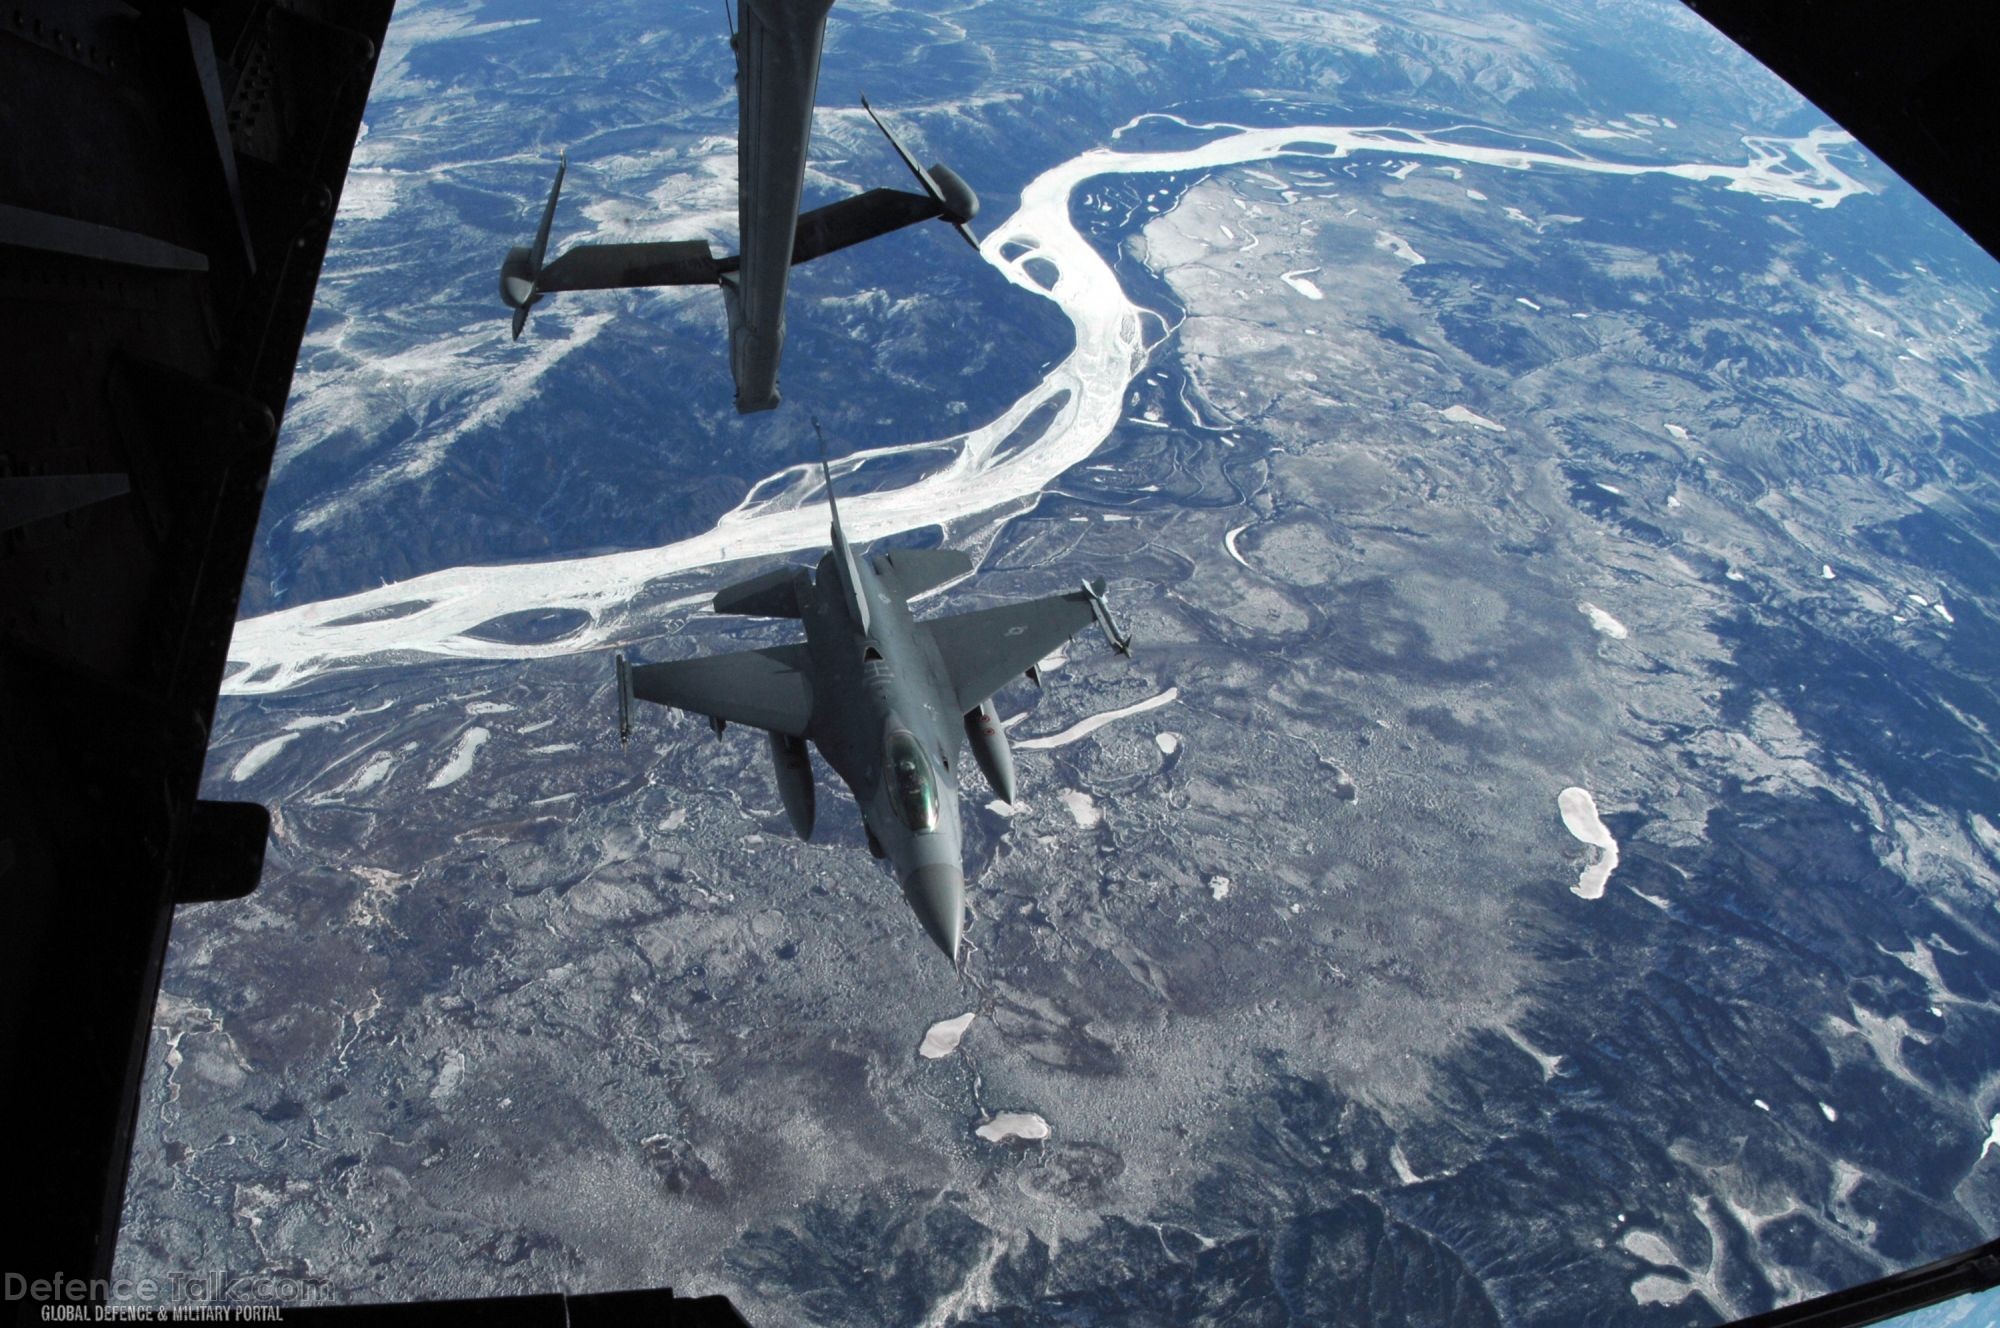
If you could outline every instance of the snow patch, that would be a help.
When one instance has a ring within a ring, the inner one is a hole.
[[[250,749],[233,767],[230,776],[232,782],[242,783],[251,778],[300,735],[298,731],[290,731],[258,744]]]
[[[483,727],[473,727],[463,734],[452,756],[430,781],[426,788],[434,790],[449,786],[460,780],[470,771],[479,750],[491,736],[489,730]]]
[[[1582,602],[1577,605],[1579,611],[1587,615],[1594,630],[1612,639],[1623,640],[1628,638],[1630,632],[1619,620],[1590,602]]]
[[[1320,268],[1314,268],[1282,273],[1281,279],[1308,299],[1318,301],[1324,298],[1323,293],[1317,285],[1308,279],[1310,274],[1318,272]]]
[[[396,766],[393,754],[377,751],[348,784],[345,791],[352,793],[364,791],[384,781]]]
[[[1641,1306],[1656,1304],[1671,1306],[1680,1304],[1694,1289],[1691,1283],[1681,1279],[1658,1274],[1647,1274],[1633,1283],[1631,1289],[1632,1296]]]
[[[342,189],[336,216],[341,222],[382,220],[394,210],[397,199],[396,173],[380,168],[355,166],[351,168]]]
[[[1557,797],[1562,821],[1574,838],[1599,850],[1594,860],[1585,866],[1571,892],[1584,899],[1596,899],[1602,896],[1609,876],[1619,863],[1618,845],[1600,818],[1593,794],[1580,787],[1572,786],[1562,790]]]
[[[464,1076],[468,1060],[463,1052],[456,1049],[450,1049],[443,1052],[437,1075],[429,1094],[431,1101],[441,1103],[447,1101],[457,1093]]]
[[[976,1012],[969,1012],[960,1016],[933,1024],[926,1033],[919,1048],[919,1055],[928,1059],[941,1059],[957,1049],[965,1032],[975,1019]]]
[[[1063,790],[1059,795],[1060,800],[1078,826],[1084,828],[1096,827],[1102,822],[1103,816],[1090,794],[1074,790]]]
[[[1048,1138],[1051,1132],[1049,1124],[1038,1114],[1021,1112],[1003,1112],[995,1115],[974,1131],[978,1136],[991,1142],[1004,1142],[1011,1139],[1040,1140]]]
[[[1547,1053],[1536,1046],[1510,1024],[1501,1028],[1502,1034],[1519,1049],[1541,1067],[1545,1082],[1553,1079],[1560,1070],[1564,1058],[1560,1055]]]
[[[1441,413],[1446,420],[1499,433],[1507,432],[1506,427],[1461,405],[1455,405],[1445,409]]]
[[[1377,233],[1375,241],[1376,247],[1386,250],[1394,256],[1410,266],[1422,265],[1427,261],[1423,256],[1404,240],[1393,234],[1385,231]]]

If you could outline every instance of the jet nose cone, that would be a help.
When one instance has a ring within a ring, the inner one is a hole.
[[[949,959],[955,963],[962,932],[964,882],[963,872],[958,866],[950,864],[931,864],[915,868],[903,881],[903,892],[925,931]]]

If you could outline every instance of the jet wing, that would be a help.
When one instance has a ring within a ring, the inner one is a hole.
[[[812,668],[807,646],[801,643],[678,661],[630,666],[630,690],[633,697],[719,719],[796,737],[804,736],[813,712]]]
[[[947,548],[898,550],[875,556],[871,561],[878,576],[892,583],[894,591],[905,601],[969,573],[973,569],[969,556],[960,550]]]
[[[936,643],[955,693],[956,704],[961,713],[973,710],[1016,675],[1021,675],[1095,618],[1090,593],[1080,590],[1060,595],[920,623]]]

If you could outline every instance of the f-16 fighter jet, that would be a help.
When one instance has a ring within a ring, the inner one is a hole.
[[[978,212],[978,197],[960,177],[943,165],[920,168],[863,99],[864,108],[918,181],[922,194],[878,188],[805,213],[799,212],[824,30],[832,0],[741,0],[741,30],[732,35],[739,95],[739,256],[716,256],[702,240],[576,245],[545,265],[551,225],[566,168],[563,158],[532,246],[511,248],[501,270],[500,293],[513,312],[513,335],[518,340],[533,304],[550,292],[676,285],[719,285],[727,312],[737,411],[747,413],[774,408],[780,400],[777,378],[785,331],[784,304],[791,266],[934,217],[950,222],[976,251],[979,243],[966,225]]]
[[[971,571],[970,559],[957,549],[897,550],[866,557],[855,553],[843,531],[827,470],[832,546],[811,574],[802,568],[779,569],[719,591],[712,604],[716,612],[801,620],[805,642],[676,662],[632,664],[617,656],[621,738],[629,737],[634,697],[707,716],[719,737],[729,721],[767,731],[783,805],[799,837],[810,839],[816,807],[809,743],[845,782],[861,812],[871,852],[889,863],[922,927],[947,957],[957,961],[962,930],[964,886],[958,795],[958,759],[965,743],[995,794],[1012,803],[1015,789],[1011,752],[990,697],[1018,673],[1038,682],[1037,663],[1094,618],[1115,650],[1129,655],[1130,641],[1109,613],[1100,579],[1066,594],[920,622],[909,611],[910,598]]]

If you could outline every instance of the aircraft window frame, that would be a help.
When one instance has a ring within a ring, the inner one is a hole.
[[[935,833],[940,818],[941,806],[936,772],[918,739],[906,730],[894,730],[885,739],[884,760],[885,782],[892,807],[898,818],[913,834]]]

